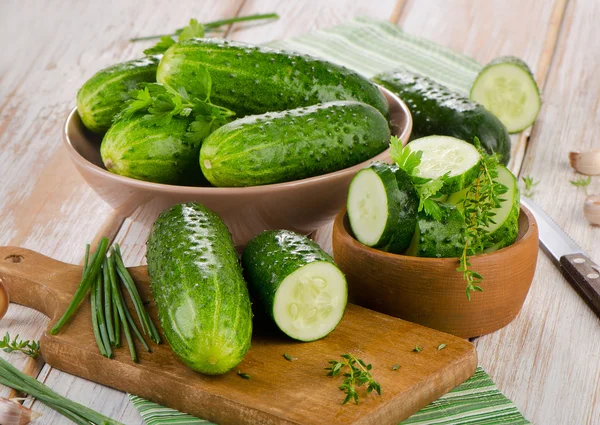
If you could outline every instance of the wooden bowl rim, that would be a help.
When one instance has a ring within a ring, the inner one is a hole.
[[[334,172],[293,181],[266,185],[242,187],[217,187],[183,186],[149,182],[119,175],[110,172],[92,163],[75,149],[72,143],[69,128],[71,122],[77,114],[77,109],[75,106],[68,115],[63,126],[62,139],[71,159],[76,165],[99,178],[127,186],[149,191],[192,196],[199,196],[212,194],[229,195],[258,194],[284,191],[291,188],[306,186],[329,180],[334,180],[348,175],[352,175],[374,162],[389,160],[389,148],[366,161]],[[384,96],[392,98],[402,112],[406,120],[404,127],[399,129],[400,133],[399,138],[406,144],[412,129],[413,121],[409,108],[399,97],[384,87],[376,85]],[[392,103],[388,101],[389,106]]]
[[[457,263],[458,257],[437,258],[408,256],[409,255],[391,253],[383,251],[364,245],[354,238],[346,229],[344,223],[347,216],[347,208],[343,207],[336,217],[334,223],[333,234],[338,233],[342,238],[342,243],[351,245],[355,250],[363,250],[373,255],[381,257],[388,261],[410,261],[416,263],[431,263],[435,262],[440,263],[448,262]],[[468,258],[473,260],[502,254],[521,245],[525,244],[535,235],[537,224],[533,215],[523,204],[520,204],[520,214],[523,213],[527,221],[525,233],[512,244],[493,252],[474,255]]]

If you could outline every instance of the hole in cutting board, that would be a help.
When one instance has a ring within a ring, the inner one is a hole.
[[[19,263],[23,261],[24,257],[20,255],[16,254],[13,254],[6,257],[5,256],[5,260],[14,263]]]

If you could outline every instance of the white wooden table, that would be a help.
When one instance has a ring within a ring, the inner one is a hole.
[[[70,163],[59,137],[67,112],[73,107],[77,88],[98,69],[139,56],[144,45],[128,43],[130,36],[162,33],[185,25],[191,16],[203,21],[254,13],[279,12],[281,20],[267,25],[235,25],[224,34],[228,38],[258,43],[301,34],[364,15],[393,21],[409,32],[423,36],[471,56],[484,63],[501,54],[518,55],[530,64],[542,89],[544,104],[531,134],[514,138],[513,172],[540,180],[533,197],[594,259],[600,260],[600,228],[589,226],[582,216],[583,193],[568,182],[576,176],[568,166],[567,152],[600,147],[600,30],[600,0],[375,0],[221,0],[135,1],[1,0],[0,5],[0,181],[0,244],[23,246],[67,262],[80,262],[83,245],[104,235],[121,244],[129,265],[143,264],[148,230],[158,212],[150,203],[126,217],[110,208],[87,186]],[[518,318],[502,330],[475,340],[481,365],[533,423],[539,425],[600,424],[600,322],[542,252],[529,296]],[[128,424],[141,424],[141,419],[124,394],[25,360],[21,355],[0,353],[19,368],[25,369],[62,394]],[[0,335],[7,331],[28,338],[39,338],[48,321],[43,315],[13,304],[0,324]],[[34,408],[45,413],[39,424],[65,424],[70,422],[37,402]],[[319,242],[328,246],[328,228],[319,235]],[[590,191],[600,193],[600,177],[593,182]],[[0,396],[10,392],[1,387]]]

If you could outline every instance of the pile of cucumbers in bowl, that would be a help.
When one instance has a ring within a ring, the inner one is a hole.
[[[77,110],[84,125],[91,131],[103,135],[101,154],[104,165],[111,172],[136,179],[165,184],[229,187],[254,186],[292,181],[340,170],[368,160],[388,148],[390,133],[387,101],[374,83],[349,69],[308,56],[219,39],[188,38],[183,33],[178,42],[162,40],[156,47],[146,50],[148,57],[115,65],[98,72],[82,86],[77,95]]]

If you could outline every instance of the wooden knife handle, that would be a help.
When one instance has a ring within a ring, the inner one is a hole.
[[[586,256],[582,254],[569,254],[560,258],[560,263],[567,278],[570,282],[580,293],[599,318],[600,316],[600,267]]]

